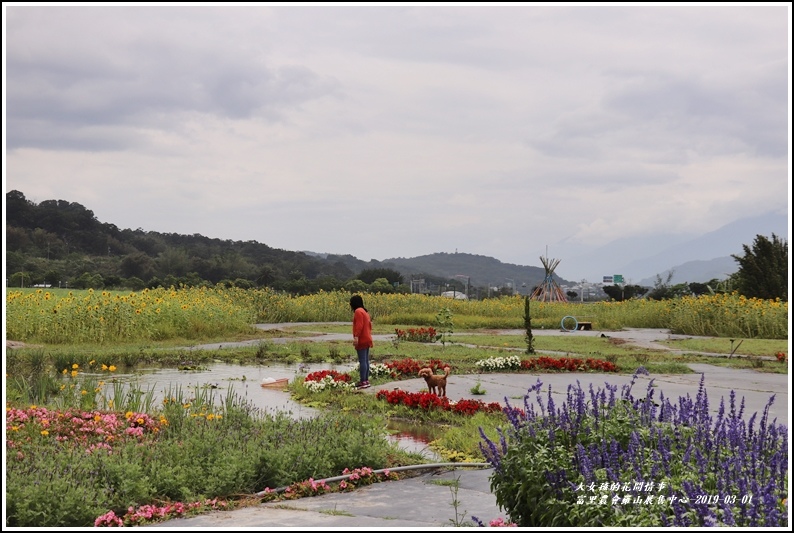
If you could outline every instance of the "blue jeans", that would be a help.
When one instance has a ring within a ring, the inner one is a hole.
[[[369,367],[369,348],[365,348],[356,350],[357,352],[359,362],[360,380],[362,383],[368,381],[370,368]]]

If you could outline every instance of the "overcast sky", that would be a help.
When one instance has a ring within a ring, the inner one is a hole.
[[[261,242],[275,248],[347,254],[369,261],[455,251],[494,257],[506,263],[539,266],[542,254],[561,259],[558,274],[571,278],[565,254],[631,236],[712,231],[734,220],[775,211],[790,212],[790,5],[656,6],[557,5],[321,6],[44,6],[4,4],[4,190],[20,190],[32,202],[60,199],[85,205],[101,221],[125,228]]]

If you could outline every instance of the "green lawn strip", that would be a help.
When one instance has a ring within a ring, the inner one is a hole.
[[[714,337],[704,338],[703,337],[657,341],[658,343],[669,347],[673,349],[697,352],[717,353],[730,354],[733,348],[735,354],[742,355],[773,356],[777,352],[788,353],[788,341],[775,339],[732,339]]]

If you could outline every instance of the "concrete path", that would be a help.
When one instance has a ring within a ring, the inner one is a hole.
[[[432,468],[415,477],[367,486],[348,493],[336,493],[284,502],[270,502],[230,511],[221,511],[184,519],[177,519],[154,525],[155,527],[260,529],[399,528],[433,528],[472,525],[471,516],[476,517],[486,524],[495,518],[506,517],[490,490],[491,469],[461,467],[456,469]],[[769,419],[790,426],[789,409],[790,380],[788,375],[760,373],[752,370],[735,370],[707,364],[691,364],[694,374],[637,376],[631,392],[635,398],[644,397],[650,386],[656,402],[663,396],[675,403],[679,396],[695,397],[703,377],[710,410],[716,414],[723,399],[727,408],[732,390],[735,394],[737,405],[744,399],[746,420],[758,412],[758,420],[772,397],[774,401],[769,409]],[[544,402],[549,388],[557,406],[564,400],[569,386],[604,388],[606,383],[618,386],[618,392],[633,379],[627,375],[583,373],[501,374],[488,373],[480,375],[451,375],[448,379],[447,396],[454,400],[471,399],[523,407],[527,389],[541,380]],[[637,345],[655,349],[670,349],[657,341],[668,339],[690,337],[672,335],[666,330],[627,329],[622,331],[603,333]],[[382,389],[416,392],[427,390],[424,380],[417,378],[370,388],[364,393],[373,394]],[[533,335],[556,335],[601,336],[601,331],[585,331],[533,330]],[[324,334],[304,337],[299,340],[349,340],[349,334]],[[478,384],[485,394],[474,394],[470,391]],[[273,329],[287,325],[258,325],[263,329]],[[393,335],[381,335],[377,340],[390,341]],[[502,334],[523,334],[523,330],[509,330]],[[282,339],[286,342],[298,340],[294,337]],[[526,401],[536,403],[534,394]],[[453,493],[452,482],[456,482],[458,487]],[[224,346],[206,345],[217,349]]]
[[[491,468],[476,469],[461,467],[451,471],[443,468],[434,468],[409,479],[374,484],[348,493],[335,493],[283,502],[270,502],[230,511],[220,511],[189,518],[171,520],[157,525],[161,527],[195,528],[299,528],[303,529],[352,528],[430,528],[472,525],[471,516],[476,517],[486,524],[500,517],[507,518],[490,489]],[[539,379],[543,382],[544,402],[549,385],[557,405],[564,401],[568,386],[579,383],[586,391],[591,382],[596,389],[607,383],[620,386],[631,382],[631,376],[609,374],[561,373],[536,375],[518,374],[451,375],[448,379],[448,397],[456,399],[467,398],[522,407],[527,389]],[[704,384],[712,413],[718,411],[720,398],[728,403],[731,389],[736,392],[737,400],[745,399],[745,420],[749,420],[752,413],[759,412],[759,418],[771,395],[776,396],[768,417],[789,426],[789,389],[788,376],[776,374],[762,374],[747,370],[735,370],[707,365],[692,365],[706,376]],[[661,393],[672,401],[680,395],[695,397],[700,385],[701,374],[684,375],[639,376],[632,389],[635,399],[643,396],[653,380],[654,398],[659,399]],[[427,390],[423,379],[410,379],[364,390],[369,394],[396,388],[411,392]],[[474,395],[469,391],[478,381],[487,394]],[[458,482],[458,490],[453,493],[450,483]],[[534,396],[527,401],[535,403]]]

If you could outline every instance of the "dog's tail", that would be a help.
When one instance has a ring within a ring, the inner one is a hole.
[[[450,368],[451,367],[447,366],[444,369],[444,376],[447,377],[449,376],[450,372]]]

